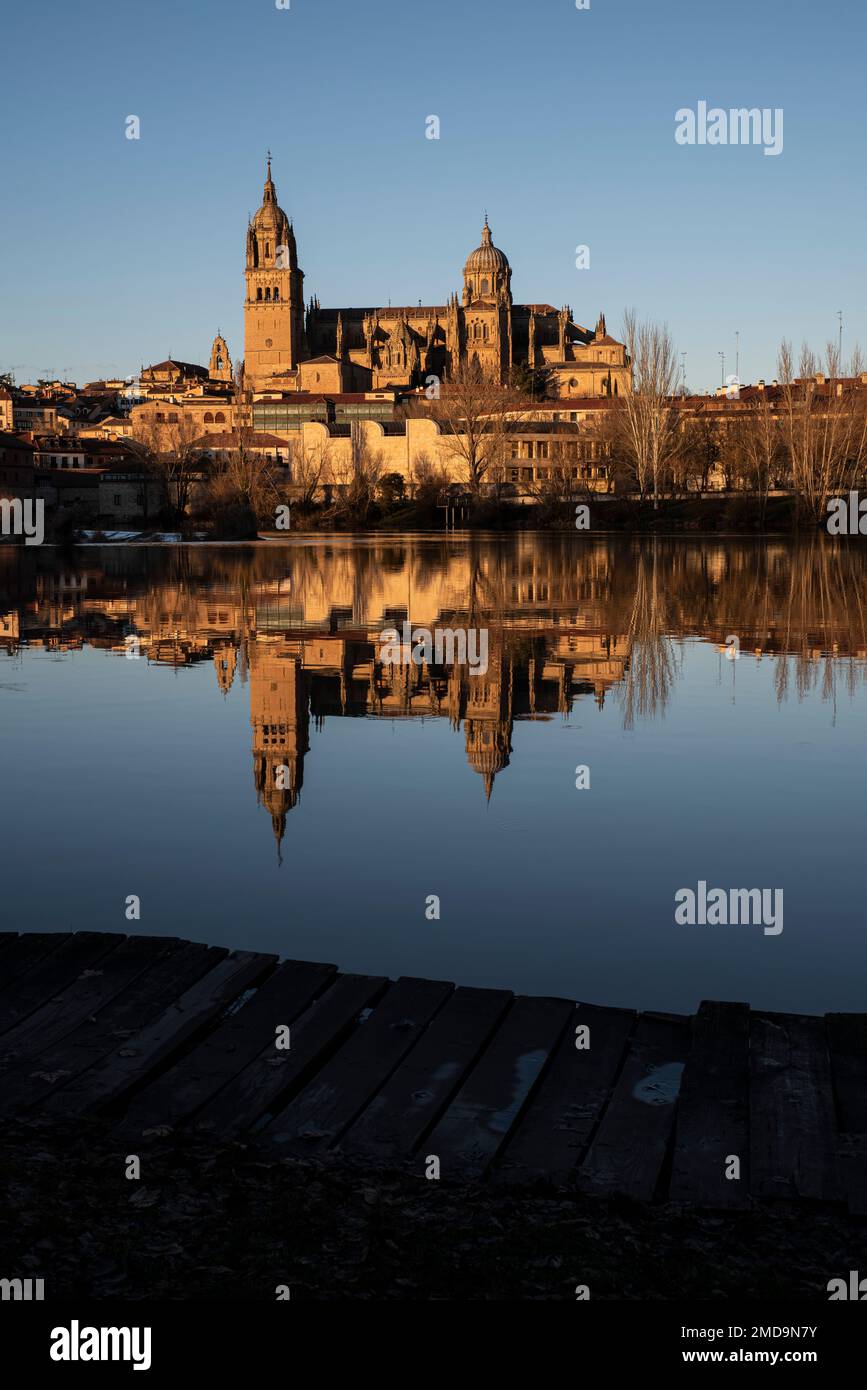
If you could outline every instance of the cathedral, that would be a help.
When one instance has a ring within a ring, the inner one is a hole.
[[[592,331],[576,323],[569,306],[558,309],[546,303],[516,304],[512,297],[510,260],[494,242],[486,215],[480,242],[465,261],[461,294],[452,293],[445,304],[424,306],[323,308],[318,298],[304,299],[304,273],[299,267],[294,227],[278,202],[269,156],[262,205],[248,224],[246,242],[245,381],[258,393],[305,391],[339,393],[424,385],[429,375],[444,380],[474,361],[490,380],[506,386],[517,368],[547,369],[551,393],[563,397],[613,396],[629,390],[630,372],[624,345],[608,335],[603,314]]]

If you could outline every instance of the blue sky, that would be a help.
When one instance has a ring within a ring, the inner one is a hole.
[[[148,6],[89,0],[78,6],[51,1],[5,8],[0,118],[7,136],[0,196],[0,371],[14,365],[20,381],[49,370],[78,380],[131,371],[168,355],[203,362],[218,327],[241,356],[245,217],[261,202],[265,150],[272,149],[279,202],[294,220],[306,289],[326,305],[440,302],[461,285],[461,269],[488,212],[495,240],[511,258],[515,299],[571,305],[578,322],[593,325],[601,308],[615,332],[625,307],[669,323],[694,390],[720,382],[720,349],[734,372],[735,332],[740,331],[740,379],[771,378],[781,336],[823,347],[844,313],[844,351],[867,339],[867,295],[863,265],[867,194],[863,170],[865,12],[850,0],[733,0],[721,6],[702,0],[592,0],[587,12],[568,0],[441,0],[437,6],[393,0],[293,0],[285,11],[269,0],[152,0]],[[719,107],[784,108],[784,150],[777,158],[754,146],[682,147],[674,141],[675,111],[704,101]],[[125,139],[125,120],[132,113],[141,120],[141,140]],[[425,139],[425,117],[440,117],[441,140]],[[576,245],[590,246],[590,270],[575,269]]]

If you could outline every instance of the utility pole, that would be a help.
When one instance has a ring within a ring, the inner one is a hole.
[[[739,384],[739,331],[735,331],[736,347],[736,359],[735,374],[736,380]]]

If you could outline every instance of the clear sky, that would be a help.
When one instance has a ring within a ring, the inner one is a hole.
[[[245,219],[260,203],[268,147],[280,203],[294,221],[306,291],[329,305],[445,302],[488,213],[495,241],[510,257],[516,300],[571,304],[577,321],[592,326],[601,309],[616,333],[625,307],[669,323],[693,390],[711,389],[721,378],[720,349],[731,373],[739,330],[741,380],[771,379],[781,336],[823,348],[843,311],[844,352],[867,340],[865,126],[865,9],[854,0],[728,0],[594,0],[581,12],[572,0],[366,0],[287,0],[178,0],[11,3],[3,13],[0,117],[6,138],[0,189],[0,371],[14,366],[19,381],[50,372],[79,380],[129,372],[168,355],[204,363],[218,327],[241,356]],[[757,146],[683,146],[675,143],[675,112],[703,101],[710,107],[783,108],[784,149],[774,158]],[[578,244],[590,246],[590,269],[574,267]],[[140,117],[140,140],[124,138],[129,115]],[[442,122],[439,141],[424,138],[430,114]]]

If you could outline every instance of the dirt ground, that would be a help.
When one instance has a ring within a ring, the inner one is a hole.
[[[275,1300],[277,1285],[289,1285],[291,1297],[321,1300],[575,1300],[577,1284],[588,1285],[592,1299],[827,1299],[827,1280],[867,1266],[867,1226],[838,1210],[776,1205],[737,1215],[694,1214],[670,1207],[591,1199],[566,1190],[502,1190],[492,1185],[457,1186],[403,1174],[369,1175],[338,1166],[271,1158],[253,1144],[215,1145],[202,1137],[157,1136],[141,1148],[142,1177],[132,1181],[125,1176],[127,1152],[101,1123],[60,1125],[41,1119],[7,1124],[0,1142],[0,1277],[45,1277],[47,1297],[147,1299]]]

